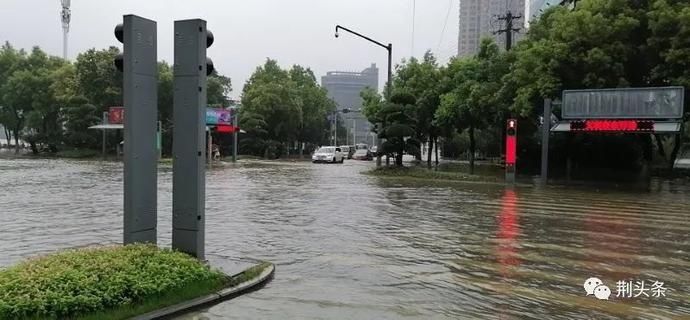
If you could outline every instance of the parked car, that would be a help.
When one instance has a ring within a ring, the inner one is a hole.
[[[372,154],[369,150],[365,149],[359,149],[355,151],[352,158],[355,160],[362,160],[369,161],[373,159],[373,155]]]
[[[340,148],[344,158],[351,159],[354,152],[354,148],[349,147],[351,146],[342,145],[344,146],[340,146]]]
[[[327,147],[322,147],[315,151],[312,157],[312,163],[322,162],[339,163],[343,163],[344,159],[344,155],[341,151],[341,148],[333,146],[325,146]]]

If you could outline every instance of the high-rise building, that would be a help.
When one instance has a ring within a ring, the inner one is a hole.
[[[327,91],[330,98],[334,100],[339,111],[347,108],[357,110],[362,108],[362,99],[360,93],[368,87],[378,91],[379,70],[375,63],[369,67],[360,72],[353,72],[335,71],[329,72],[321,78],[321,84]],[[348,140],[351,144],[360,143],[366,143],[371,144],[371,135],[370,124],[364,116],[360,113],[348,113],[340,115],[344,125],[348,128]],[[345,141],[339,141],[338,144],[345,145]]]
[[[506,24],[505,20],[499,20],[498,18],[506,15],[509,10],[515,16],[521,16],[522,18],[514,20],[513,24],[513,28],[522,28],[524,23],[525,7],[525,0],[460,0],[458,51],[458,56],[466,56],[475,54],[479,51],[480,42],[483,37],[493,37],[501,48],[505,48],[505,34],[494,34],[499,30],[505,28]],[[513,32],[513,43],[519,40],[524,32],[524,29],[520,32]]]

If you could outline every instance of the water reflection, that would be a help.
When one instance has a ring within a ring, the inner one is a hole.
[[[498,232],[497,236],[498,240],[497,256],[501,267],[501,273],[504,278],[510,278],[512,274],[513,269],[521,263],[517,255],[518,245],[518,238],[520,234],[519,218],[517,208],[517,197],[514,189],[506,189],[501,200],[502,206],[498,220]]]

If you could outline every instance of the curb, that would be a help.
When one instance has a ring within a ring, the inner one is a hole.
[[[193,310],[206,305],[216,304],[233,298],[243,294],[251,292],[260,288],[272,279],[275,272],[275,266],[271,263],[258,277],[207,295],[156,310],[129,319],[132,320],[142,320],[166,318],[175,315]],[[235,275],[243,273],[241,272]]]

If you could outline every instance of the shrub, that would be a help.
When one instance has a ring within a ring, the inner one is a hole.
[[[194,258],[183,253],[158,248],[152,245],[128,245],[68,250],[61,253],[30,259],[17,265],[0,271],[0,319],[46,318],[51,319],[71,318],[110,309],[126,308],[168,295],[172,292],[183,290],[187,287],[205,284],[209,292],[223,286],[229,280],[222,272],[212,270]]]

